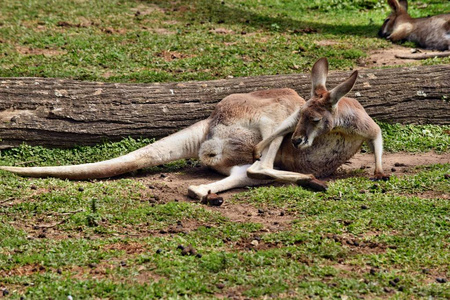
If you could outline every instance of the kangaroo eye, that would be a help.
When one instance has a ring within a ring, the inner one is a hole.
[[[314,118],[312,121],[312,122],[317,124],[318,123],[323,119],[321,118]]]

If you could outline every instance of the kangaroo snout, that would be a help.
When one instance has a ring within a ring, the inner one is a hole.
[[[388,33],[387,35],[383,30],[379,30],[378,32],[378,36],[381,38],[387,38],[388,37]]]
[[[292,139],[292,143],[294,146],[294,147],[298,148],[306,144],[308,140],[308,138],[306,137],[293,137]]]

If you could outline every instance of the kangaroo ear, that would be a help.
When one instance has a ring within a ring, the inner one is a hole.
[[[407,0],[400,0],[399,3],[401,7],[402,5],[402,7],[406,12],[408,9],[408,4]]]
[[[352,89],[355,84],[357,78],[358,72],[359,71],[354,71],[349,78],[334,88],[330,91],[330,96],[329,100],[331,104],[333,108],[338,103],[340,99],[346,95]]]
[[[408,5],[406,0],[400,0],[400,2],[396,0],[388,0],[388,3],[391,8],[393,12],[397,14],[404,11],[406,12],[407,10]]]
[[[326,90],[326,82],[328,71],[328,62],[326,58],[320,58],[314,65],[312,69],[311,75],[312,81],[312,86],[311,97],[313,97],[315,93],[316,90],[321,89]]]

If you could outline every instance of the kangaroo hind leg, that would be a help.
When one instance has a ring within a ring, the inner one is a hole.
[[[229,176],[221,180],[212,183],[195,186],[190,186],[188,189],[188,194],[190,198],[203,200],[209,193],[217,193],[231,189],[240,187],[260,185],[269,183],[274,180],[264,180],[254,179],[247,177],[247,170],[251,165],[232,166]]]

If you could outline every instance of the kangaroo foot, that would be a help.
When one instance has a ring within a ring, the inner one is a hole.
[[[247,175],[249,178],[261,180],[268,180],[273,179],[273,177],[267,174],[265,174],[265,172],[264,168],[261,167],[261,162],[259,161],[255,161],[252,166],[250,166],[247,170]]]
[[[198,199],[203,201],[205,199],[209,192],[209,190],[208,188],[201,185],[199,186],[189,186],[188,191],[188,196],[193,199]]]
[[[247,170],[247,175],[249,178],[261,180],[269,180],[273,179],[273,177],[265,174],[260,171]]]
[[[326,182],[314,178],[310,180],[302,180],[296,183],[298,184],[305,187],[309,188],[315,191],[327,191],[328,187],[326,183]]]

